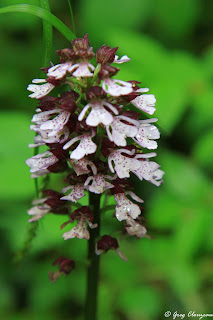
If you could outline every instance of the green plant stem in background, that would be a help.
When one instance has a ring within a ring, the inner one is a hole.
[[[43,63],[43,67],[49,67],[50,59],[51,61],[52,43],[52,24],[47,21],[43,19],[42,24],[43,22],[43,36],[44,50]],[[40,0],[40,2],[41,8],[42,8],[47,11],[51,14],[49,2],[48,0]]]
[[[14,253],[13,260],[14,263],[20,263],[26,256],[29,252],[31,248],[33,239],[35,238],[38,225],[38,221],[33,221],[35,222],[30,223],[28,229],[26,238],[23,245],[21,249]]]
[[[72,24],[72,29],[74,34],[76,35],[76,29],[75,25],[73,12],[70,0],[68,0],[68,3],[70,11]]]
[[[100,194],[89,193],[89,199],[90,207],[92,211],[94,216],[94,220],[93,222],[98,224],[98,228],[91,229],[90,234],[90,239],[88,242],[88,256],[89,264],[87,274],[87,290],[86,294],[85,313],[85,320],[97,320],[98,293],[99,275],[99,270],[100,256],[96,255],[95,251],[95,247],[97,239],[100,235]]]

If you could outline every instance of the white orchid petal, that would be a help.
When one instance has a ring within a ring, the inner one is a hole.
[[[65,196],[59,199],[64,200],[68,200],[72,202],[74,202],[76,203],[77,201],[85,196],[84,190],[84,186],[81,184],[77,184],[73,186],[69,186],[63,189],[62,192],[64,193],[70,189],[72,189],[71,193],[69,195]]]
[[[114,63],[120,64],[130,61],[131,59],[126,55],[122,56],[119,60],[119,56],[117,55],[115,55],[115,58],[113,62]]]
[[[107,78],[107,79],[104,80],[102,84],[102,87],[104,91],[112,96],[117,97],[123,95],[127,95],[133,91],[133,88],[131,83],[119,80]]]
[[[144,94],[146,95],[141,95],[137,97],[131,101],[132,104],[139,109],[151,115],[155,112],[156,108],[154,107],[156,102],[155,96],[152,94]]]
[[[129,216],[135,219],[141,214],[141,210],[140,210],[139,206],[130,201],[125,195],[124,193],[118,193],[120,194],[115,194],[114,196],[116,203],[116,216],[119,221],[126,220]]]

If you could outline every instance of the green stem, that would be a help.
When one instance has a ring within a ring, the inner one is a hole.
[[[100,234],[100,195],[95,194],[90,192],[89,199],[90,207],[92,211],[94,216],[94,220],[93,222],[98,224],[98,228],[91,229],[90,234],[90,239],[88,243],[88,259],[90,263],[88,267],[87,280],[87,291],[86,295],[85,314],[85,320],[97,320],[98,293],[99,275],[99,267],[100,259],[98,255],[96,255],[95,250],[96,241]]]
[[[75,25],[73,12],[70,0],[68,0],[68,3],[70,11],[71,18],[72,24],[72,30],[75,35],[76,35],[76,30]]]
[[[52,27],[51,23],[47,22],[48,21],[43,20],[43,34],[44,50],[43,63],[43,67],[49,67],[50,59],[51,61],[52,45]],[[48,0],[40,0],[40,7],[44,9],[50,13],[51,13],[49,2]],[[43,71],[42,74],[43,76]]]

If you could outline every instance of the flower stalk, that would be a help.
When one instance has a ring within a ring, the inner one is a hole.
[[[96,254],[95,249],[97,241],[100,235],[100,221],[101,223],[100,214],[100,195],[98,194],[90,193],[89,204],[90,202],[90,207],[94,214],[94,222],[98,224],[98,227],[90,231],[90,238],[88,242],[88,259],[89,263],[87,273],[87,286],[85,306],[85,320],[97,320],[98,294],[99,277],[100,265],[100,256]]]

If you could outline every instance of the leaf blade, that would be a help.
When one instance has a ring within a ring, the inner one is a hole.
[[[34,15],[40,18],[45,20],[53,25],[66,39],[70,41],[72,39],[76,38],[75,34],[69,30],[69,29],[62,21],[52,14],[42,8],[36,6],[25,4],[21,4],[17,5],[13,5],[1,8],[0,9],[0,15],[1,13],[18,12],[22,12]]]

